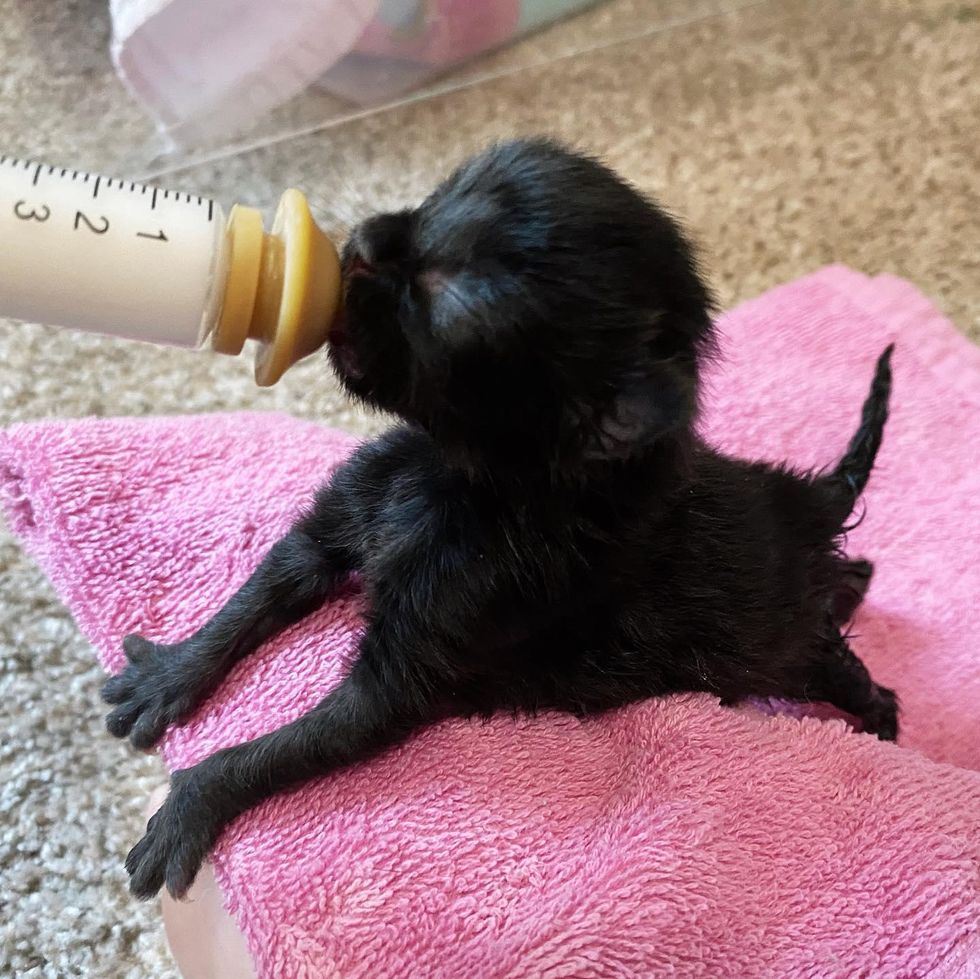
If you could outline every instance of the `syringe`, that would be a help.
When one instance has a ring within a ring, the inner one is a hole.
[[[0,316],[177,346],[204,347],[235,356],[249,337],[259,342],[254,372],[258,385],[273,385],[290,365],[322,346],[337,312],[341,293],[339,260],[334,245],[314,223],[304,196],[297,190],[284,191],[270,232],[265,232],[259,211],[235,204],[226,220],[220,204],[202,197],[0,155]]]

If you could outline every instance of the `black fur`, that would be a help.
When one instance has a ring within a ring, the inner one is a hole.
[[[711,301],[682,234],[668,216],[598,163],[542,141],[519,141],[491,149],[462,167],[416,210],[373,218],[357,229],[345,251],[346,319],[334,329],[329,356],[350,393],[402,419],[391,431],[357,451],[320,492],[309,512],[273,549],[240,592],[198,633],[170,647],[127,638],[128,667],[105,686],[110,732],[147,748],[213,691],[233,662],[325,601],[347,575],[359,570],[370,601],[365,634],[349,677],[312,712],[270,735],[217,753],[193,768],[173,774],[170,796],[126,861],[134,893],[147,898],[163,886],[183,895],[226,823],[271,793],[372,756],[422,725],[446,716],[554,708],[584,714],[675,691],[707,691],[729,704],[751,695],[826,700],[859,717],[865,730],[892,740],[897,729],[895,695],[874,684],[840,633],[866,590],[872,566],[841,555],[843,526],[871,470],[887,412],[890,350],[882,355],[858,432],[837,468],[821,476],[723,457],[695,436],[699,368],[712,351]]]

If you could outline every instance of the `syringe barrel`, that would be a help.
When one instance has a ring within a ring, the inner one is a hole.
[[[223,296],[227,246],[224,215],[219,205],[209,199],[0,155],[0,316],[165,344],[192,347],[202,344],[217,318]]]

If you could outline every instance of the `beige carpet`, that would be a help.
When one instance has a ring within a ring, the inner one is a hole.
[[[888,270],[913,279],[967,334],[980,339],[980,181],[976,135],[980,132],[980,3],[939,0],[787,0],[680,3],[670,0],[612,0],[616,17],[631,12],[645,24],[678,23],[636,41],[174,175],[166,183],[184,190],[269,206],[289,183],[313,192],[323,218],[336,229],[379,206],[414,200],[453,162],[494,136],[547,130],[594,150],[681,215],[698,238],[713,282],[726,305],[835,260],[871,273]],[[154,906],[135,905],[126,892],[121,859],[141,832],[143,799],[161,777],[156,760],[133,755],[103,733],[94,656],[38,571],[0,531],[0,976],[171,977],[173,973]],[[248,363],[130,345],[0,321],[0,424],[44,417],[261,408],[286,410],[364,432],[377,423],[346,407],[320,360],[296,369],[271,393],[254,389]],[[107,72],[105,0],[0,0],[0,137],[5,152],[112,172],[149,138],[150,128]]]

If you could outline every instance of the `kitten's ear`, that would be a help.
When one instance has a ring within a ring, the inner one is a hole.
[[[608,406],[597,414],[587,439],[584,455],[586,459],[627,459],[649,447],[664,435],[681,430],[689,424],[694,414],[696,399],[695,383],[692,377],[675,364],[664,361],[654,375],[629,382],[614,398]]]

